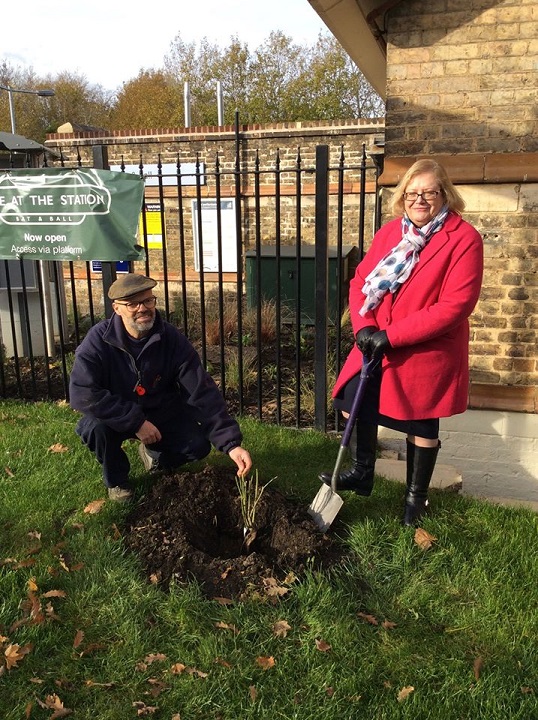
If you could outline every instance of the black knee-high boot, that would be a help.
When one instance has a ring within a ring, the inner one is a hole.
[[[441,443],[439,442],[437,447],[419,447],[407,441],[407,485],[403,523],[406,526],[413,526],[425,514],[428,503],[427,499],[430,482],[432,477]]]
[[[336,490],[351,491],[363,496],[368,496],[372,493],[374,481],[374,473],[377,449],[378,426],[357,421],[352,430],[349,443],[349,451],[352,463],[351,468],[340,473],[336,483]],[[326,484],[331,485],[332,477],[332,471],[323,471],[318,477]]]

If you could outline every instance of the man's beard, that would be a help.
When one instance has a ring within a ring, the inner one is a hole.
[[[128,319],[127,322],[128,328],[134,331],[135,334],[147,334],[152,328],[154,324],[155,320],[155,316],[153,315],[146,318],[144,317],[136,319],[137,318]]]

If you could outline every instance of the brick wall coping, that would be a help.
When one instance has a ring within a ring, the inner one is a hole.
[[[460,184],[468,184],[479,183],[494,184],[506,182],[529,183],[538,181],[538,153],[528,152],[515,153],[440,155],[395,156],[386,158],[383,172],[379,179],[380,184],[384,186],[395,186],[408,169],[415,161],[423,158],[434,159],[444,166],[453,182]]]
[[[88,144],[119,144],[122,140],[131,144],[139,142],[192,142],[212,139],[235,140],[235,125],[205,126],[171,128],[134,129],[111,131],[77,131],[70,133],[50,133],[46,135],[45,145],[64,141],[70,144]],[[266,124],[247,124],[238,126],[240,138],[288,137],[295,134],[305,136],[325,136],[345,131],[349,134],[363,134],[375,132],[384,133],[384,118],[360,118],[353,120],[293,122]]]

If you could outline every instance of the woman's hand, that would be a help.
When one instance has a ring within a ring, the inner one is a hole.
[[[369,339],[377,330],[377,326],[367,326],[362,328],[357,332],[356,337],[356,344],[359,349],[364,354],[366,354],[365,350],[367,346]]]
[[[367,347],[364,353],[367,357],[377,360],[381,359],[392,346],[389,341],[385,330],[374,332],[367,340]]]

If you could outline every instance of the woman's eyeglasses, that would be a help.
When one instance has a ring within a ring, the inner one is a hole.
[[[422,193],[411,192],[403,193],[403,198],[407,201],[411,202],[415,202],[420,196],[426,201],[430,201],[435,199],[439,195],[441,191],[426,191]]]
[[[127,308],[129,311],[134,312],[138,310],[141,305],[148,309],[152,309],[156,306],[157,296],[152,296],[139,301],[135,301],[121,302],[115,301],[117,305],[121,305]]]

